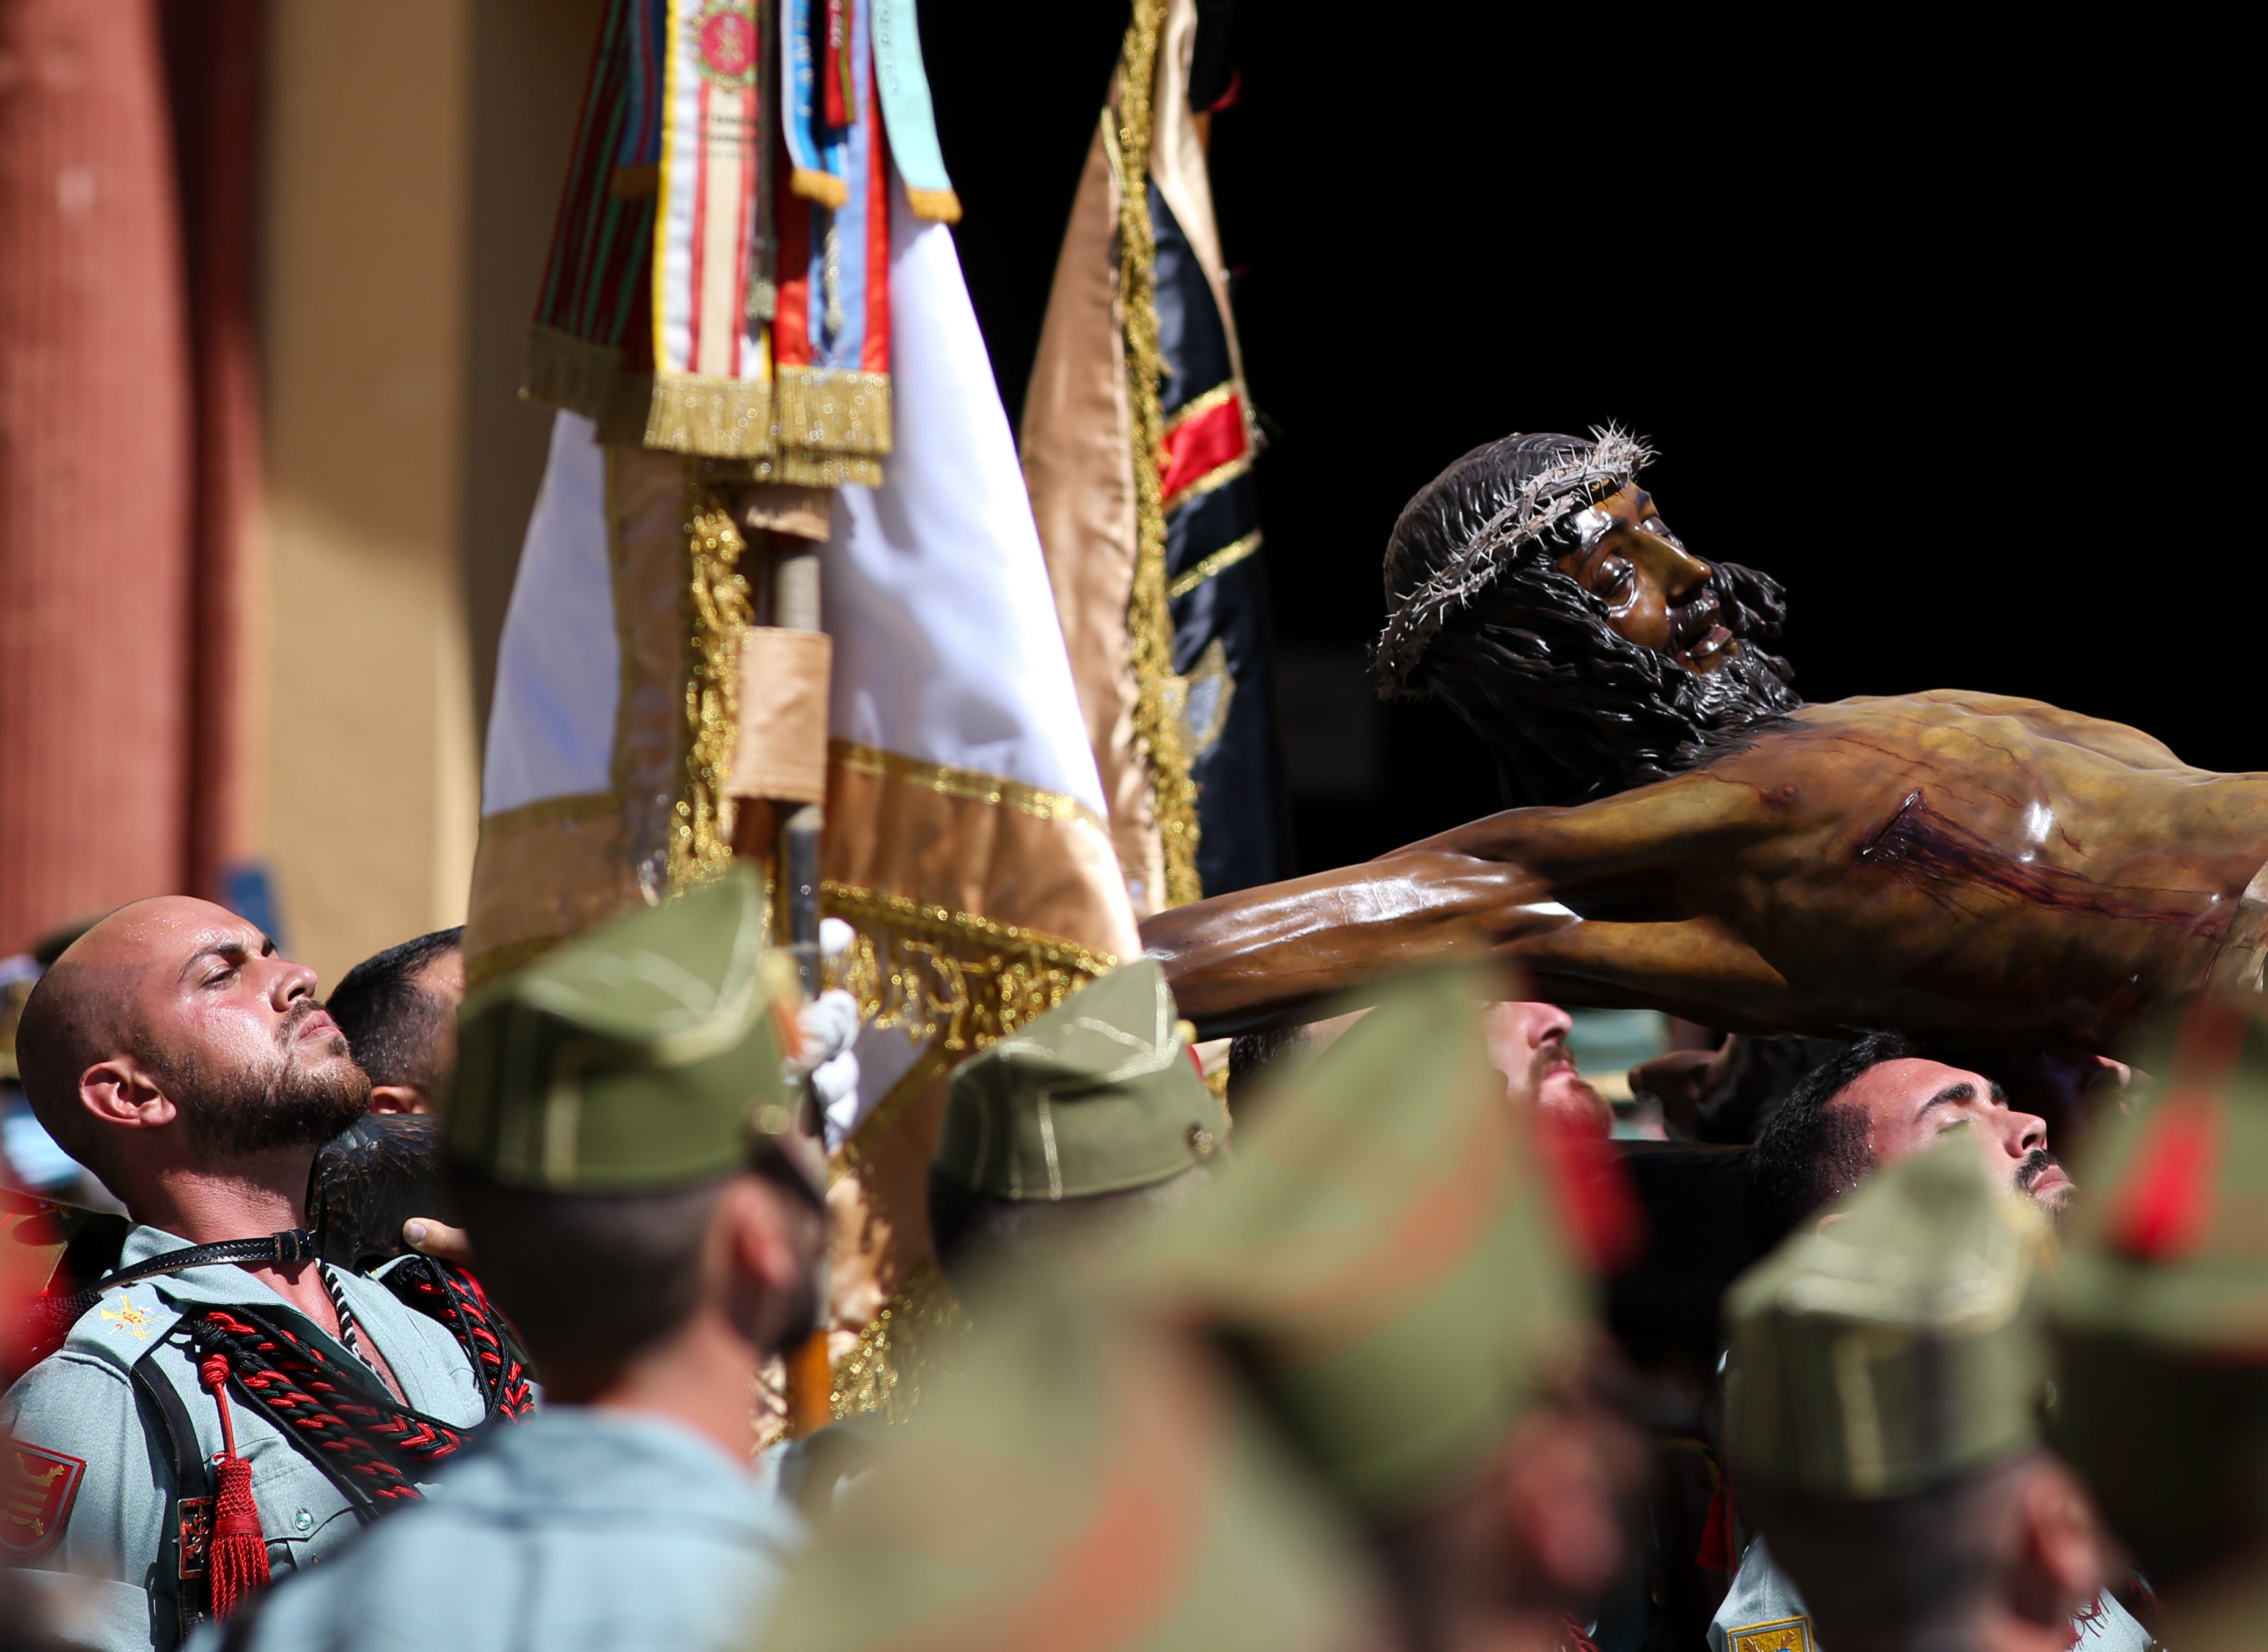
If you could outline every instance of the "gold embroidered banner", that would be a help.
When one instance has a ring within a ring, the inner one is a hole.
[[[828,981],[857,995],[867,1030],[861,1054],[895,1045],[899,1064],[871,1075],[880,1092],[833,1159],[831,1283],[837,1413],[877,1407],[894,1413],[909,1398],[927,1355],[919,1340],[950,1322],[919,1286],[933,1262],[927,1221],[927,1176],[950,1069],[959,1060],[1049,1009],[1140,948],[1128,907],[1116,896],[1117,864],[1104,823],[1078,799],[996,776],[837,740],[830,745],[822,910],[852,923],[858,937],[849,954],[830,963]]]

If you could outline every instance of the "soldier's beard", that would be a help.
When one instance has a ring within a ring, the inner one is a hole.
[[[2032,1199],[2049,1217],[2059,1225],[2069,1206],[2072,1185],[2066,1181],[2043,1196],[2033,1193],[2036,1183],[2049,1170],[2058,1167],[2059,1162],[2054,1155],[2044,1148],[2033,1149],[2016,1172],[2013,1181],[2017,1190]]]
[[[181,1111],[192,1147],[204,1158],[225,1160],[326,1142],[356,1122],[367,1111],[371,1080],[350,1059],[326,1059],[310,1067],[302,1057],[296,1034],[319,1007],[308,999],[295,1009],[278,1027],[274,1061],[225,1072],[191,1054],[161,1065],[170,1093]],[[348,1044],[342,1035],[319,1046],[323,1058],[346,1058]]]

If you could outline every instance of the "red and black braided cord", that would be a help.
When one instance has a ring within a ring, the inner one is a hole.
[[[404,1406],[359,1364],[333,1360],[260,1308],[208,1309],[186,1323],[199,1356],[225,1356],[235,1384],[354,1501],[378,1505],[417,1498],[422,1470],[457,1452],[471,1432]],[[390,1273],[387,1282],[403,1301],[449,1327],[465,1350],[482,1393],[488,1421],[520,1419],[533,1410],[533,1395],[517,1343],[468,1274],[428,1258]]]

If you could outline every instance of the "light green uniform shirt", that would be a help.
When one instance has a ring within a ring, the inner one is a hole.
[[[179,1612],[174,1454],[163,1421],[136,1393],[129,1373],[141,1356],[158,1349],[151,1366],[177,1391],[208,1462],[223,1450],[217,1402],[199,1385],[195,1359],[177,1325],[202,1306],[250,1303],[275,1314],[330,1359],[350,1362],[355,1357],[254,1274],[224,1263],[112,1289],[72,1327],[62,1348],[24,1376],[5,1396],[11,1439],[85,1465],[55,1531],[37,1536],[40,1552],[20,1563],[55,1584],[70,1644],[128,1652],[175,1644]],[[228,1399],[239,1452],[249,1462],[272,1574],[280,1577],[335,1546],[361,1526],[345,1494],[258,1408],[232,1387]],[[383,1354],[413,1408],[462,1428],[481,1422],[485,1410],[468,1361],[446,1327],[401,1302],[379,1281],[340,1271],[343,1291],[364,1338]],[[145,1224],[131,1230],[120,1255],[122,1267],[186,1247],[188,1242]]]
[[[1752,1541],[1744,1553],[1731,1588],[1707,1632],[1711,1652],[1822,1652],[1811,1629],[1808,1610],[1793,1583],[1771,1560],[1761,1538]],[[2089,1612],[2073,1620],[2073,1652],[2145,1652],[2153,1645],[2149,1635],[2111,1595],[2105,1591]]]
[[[276,1585],[225,1638],[242,1652],[735,1652],[752,1646],[803,1531],[797,1516],[741,1462],[681,1424],[652,1413],[564,1405],[495,1434],[444,1466],[430,1500],[392,1515],[324,1563]],[[202,1630],[195,1652],[214,1652],[225,1643],[217,1626]]]

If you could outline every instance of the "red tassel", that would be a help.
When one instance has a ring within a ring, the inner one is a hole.
[[[853,24],[850,13],[851,0],[825,0],[825,40],[821,68],[823,121],[827,126],[843,128],[855,122],[856,105],[850,74],[851,41]]]
[[[207,1573],[214,1618],[227,1619],[245,1599],[269,1582],[271,1575],[248,1463],[236,1452],[231,1410],[225,1391],[230,1371],[225,1356],[215,1354],[200,1363],[200,1380],[218,1404],[225,1450],[217,1462],[217,1491],[207,1559]]]
[[[1701,1569],[1731,1575],[1736,1568],[1736,1556],[1733,1553],[1735,1538],[1730,1487],[1728,1479],[1712,1494],[1694,1564]]]
[[[2143,1145],[2119,1208],[2115,1228],[2117,1247],[2141,1261],[2165,1262],[2188,1253],[2206,1232],[2212,1213],[2218,1129],[2214,1098],[2191,1090],[2169,1097]]]
[[[2111,1222],[2112,1243],[2125,1253],[2143,1261],[2163,1262],[2185,1255],[2205,1237],[2213,1212],[2222,1095],[2233,1079],[2243,1053],[2248,1024],[2244,1012],[2208,994],[2191,1002],[2176,1030],[2167,1093],[2145,1137]]]
[[[1565,1226],[1592,1269],[1603,1275],[1616,1274],[1643,1254],[1647,1240],[1646,1222],[1625,1165],[1608,1138],[1592,1135],[1557,1115],[1538,1110],[1536,1127],[1543,1156],[1557,1185]]]

